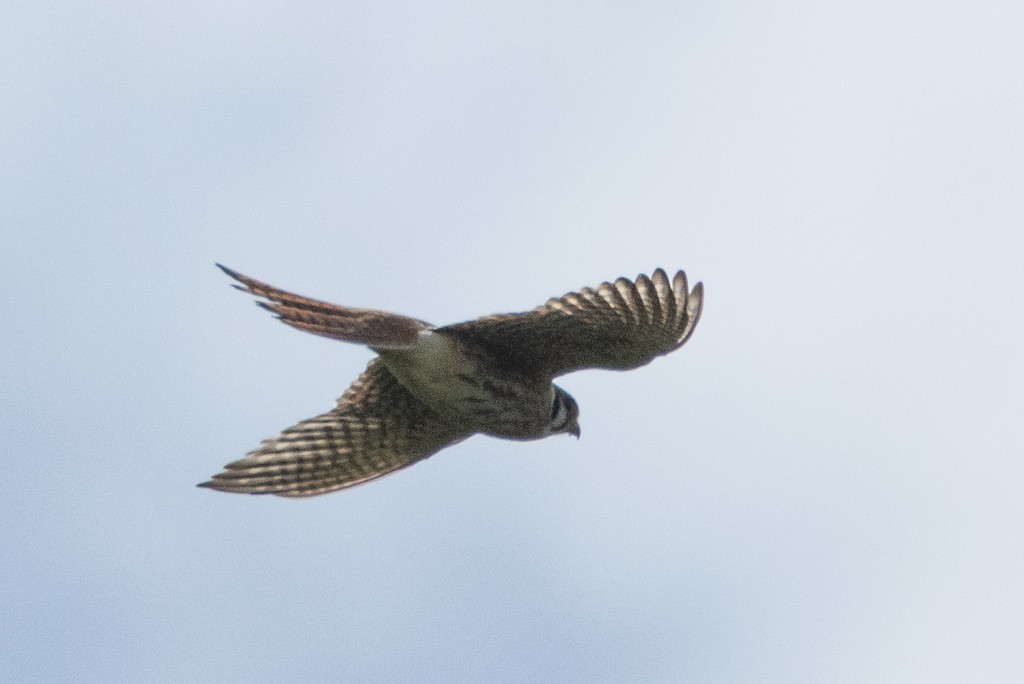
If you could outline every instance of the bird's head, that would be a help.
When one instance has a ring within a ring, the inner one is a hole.
[[[558,386],[554,386],[554,395],[552,405],[550,422],[548,428],[548,435],[567,433],[580,438],[580,428],[578,422],[579,410],[578,405],[574,398]]]

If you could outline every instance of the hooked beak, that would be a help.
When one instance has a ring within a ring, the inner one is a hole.
[[[567,429],[567,433],[573,435],[578,439],[580,438],[581,431],[578,423],[574,423]]]

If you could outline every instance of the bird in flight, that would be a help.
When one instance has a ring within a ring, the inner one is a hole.
[[[290,326],[321,336],[366,345],[378,354],[328,412],[301,422],[262,444],[199,486],[229,492],[301,497],[323,494],[367,482],[406,467],[477,433],[515,440],[538,439],[557,434],[580,435],[578,403],[564,390],[551,382],[553,378],[588,367],[628,371],[681,347],[691,336],[700,317],[703,300],[702,282],[689,289],[684,271],[677,271],[672,279],[660,268],[633,281],[624,278],[554,298],[529,312],[494,315],[441,327],[394,313],[335,305],[283,291],[218,264],[237,283],[234,287],[263,299],[257,303]]]

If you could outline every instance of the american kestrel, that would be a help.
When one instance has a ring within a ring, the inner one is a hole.
[[[564,433],[580,437],[577,402],[551,381],[554,377],[585,368],[634,369],[678,348],[689,339],[700,317],[704,296],[701,282],[689,290],[685,274],[679,270],[671,280],[662,268],[631,281],[623,278],[549,300],[529,312],[494,315],[439,328],[420,320],[381,311],[339,306],[285,292],[217,264],[228,275],[238,282],[237,288],[266,300],[257,303],[297,329],[336,339],[366,345],[378,354],[335,404],[335,409],[289,428],[198,486],[224,491],[297,497],[318,495],[364,483],[406,467],[476,433],[526,441]]]

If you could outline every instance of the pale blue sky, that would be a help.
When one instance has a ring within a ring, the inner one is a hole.
[[[1019,2],[679,3],[282,3],[202,1],[167,4],[10,2],[0,14],[0,350],[0,418],[5,470],[0,512],[0,680],[14,682],[525,682],[1007,682],[1024,680],[1024,322],[1019,310],[1024,297],[1024,11]],[[585,372],[560,381],[580,401],[583,436],[522,444],[477,437],[370,486],[311,500],[232,496],[193,487],[279,429],[329,408],[371,353],[285,328],[229,286],[214,260],[292,291],[347,304],[389,309],[439,323],[530,308],[570,289],[659,267],[684,269],[708,288],[704,319],[686,348],[631,374]]]

